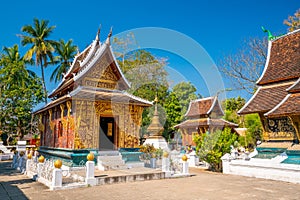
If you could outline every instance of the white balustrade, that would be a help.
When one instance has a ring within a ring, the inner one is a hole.
[[[86,176],[85,183],[88,185],[92,185],[92,186],[96,185],[96,181],[97,181],[94,175],[95,167],[95,162],[93,161],[87,161],[86,164]]]

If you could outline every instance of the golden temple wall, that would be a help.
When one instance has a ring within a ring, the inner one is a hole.
[[[274,118],[268,119],[263,116],[263,114],[259,114],[263,127],[263,140],[266,141],[293,141],[297,139],[297,136],[295,128],[293,124],[293,121],[288,117],[283,116],[283,117]]]
[[[101,116],[106,117],[113,117],[115,121],[116,128],[115,132],[116,138],[114,143],[116,147],[120,148],[133,147],[139,147],[140,129],[142,118],[143,107],[138,105],[116,103],[112,103],[107,101],[98,101],[74,100],[75,104],[75,112],[74,114],[78,128],[78,136],[83,145],[83,146],[79,148],[95,148],[99,149],[99,145],[100,121]]]

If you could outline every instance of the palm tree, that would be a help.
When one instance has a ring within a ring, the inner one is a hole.
[[[60,39],[58,43],[57,43],[55,47],[55,51],[57,54],[57,55],[54,59],[54,63],[58,65],[53,72],[50,78],[50,82],[51,81],[55,80],[53,81],[57,82],[61,80],[62,80],[63,74],[65,74],[69,69],[72,63],[72,61],[77,52],[78,48],[77,46],[72,44],[72,42],[74,41],[70,40],[65,43],[66,42],[62,39]]]
[[[47,91],[45,83],[44,69],[47,65],[50,62],[47,62],[48,58],[49,58],[51,62],[53,59],[54,46],[55,46],[57,42],[47,39],[55,28],[55,26],[52,26],[48,27],[49,21],[47,20],[43,20],[39,21],[39,20],[35,18],[33,26],[31,25],[26,25],[22,27],[21,31],[27,34],[28,35],[19,35],[22,39],[21,43],[24,47],[28,44],[32,45],[29,50],[25,53],[24,58],[27,60],[31,60],[34,55],[35,55],[35,63],[38,67],[39,64],[41,68],[42,77],[42,81],[44,93],[44,100],[46,104],[47,102]]]

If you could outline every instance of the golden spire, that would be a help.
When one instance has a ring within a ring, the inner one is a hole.
[[[159,116],[157,106],[157,104],[158,100],[157,95],[154,100],[155,104],[155,109],[151,124],[149,126],[147,129],[147,130],[150,134],[150,136],[161,136],[164,129],[162,125],[160,124],[159,120]]]

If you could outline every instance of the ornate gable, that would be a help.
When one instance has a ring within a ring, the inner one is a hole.
[[[113,53],[112,49],[110,43],[111,32],[108,37],[104,43],[100,43],[98,35],[98,32],[95,39],[82,53],[80,53],[76,56],[70,69],[64,77],[62,81],[59,85],[49,96],[51,98],[55,97],[58,98],[64,95],[73,91],[79,86],[83,86],[106,89],[115,90],[124,90],[129,89],[130,86],[122,72]]]
[[[223,113],[222,109],[219,104],[218,101],[217,97],[207,97],[209,98],[198,99],[190,102],[188,110],[186,114],[184,115],[190,118],[196,117],[197,119],[200,115],[200,117],[205,117],[209,116],[213,118],[217,118],[223,115]]]

